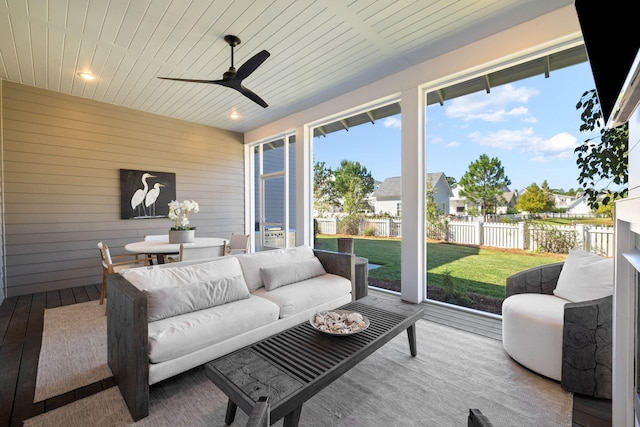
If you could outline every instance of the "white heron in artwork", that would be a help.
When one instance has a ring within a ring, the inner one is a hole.
[[[143,188],[136,190],[131,199],[131,206],[135,213],[136,207],[138,211],[138,216],[140,216],[140,207],[142,207],[143,212],[146,217],[146,211],[145,211],[143,203],[145,200],[146,195],[148,191],[148,186],[147,179],[155,177],[155,176],[148,173],[144,173],[141,178],[142,184],[143,184]]]
[[[160,193],[160,188],[165,186],[160,183],[155,183],[153,188],[148,191],[145,198],[145,206],[152,209],[150,215],[155,217],[155,203]]]

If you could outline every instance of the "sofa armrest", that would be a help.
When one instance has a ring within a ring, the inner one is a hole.
[[[562,377],[561,381],[563,388],[570,391],[595,397],[611,399],[612,383],[612,329],[613,295],[599,299],[566,304],[564,310],[562,361]]]
[[[521,271],[511,276],[507,277],[506,281],[505,298],[515,294],[528,293],[552,294],[556,286],[564,262],[560,262],[540,266]]]
[[[336,274],[351,280],[355,270],[355,257],[351,254],[324,250],[314,249],[314,254],[320,261],[327,273]]]
[[[134,421],[148,416],[149,388],[148,329],[147,304],[146,295],[119,274],[110,274],[107,278],[107,330],[108,364],[113,373],[123,398],[126,403]]]

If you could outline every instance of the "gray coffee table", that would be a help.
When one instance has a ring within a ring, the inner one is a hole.
[[[268,396],[270,407],[270,420],[272,424],[284,417],[284,427],[298,426],[303,404],[317,393],[403,331],[407,331],[411,356],[416,356],[417,352],[415,328],[415,322],[422,317],[424,309],[421,305],[405,304],[397,308],[376,306],[377,300],[370,296],[342,306],[338,309],[358,311],[369,318],[370,326],[365,331],[349,336],[333,336],[321,333],[306,322],[210,362],[206,366],[206,374],[229,398],[225,421],[228,426],[234,421],[237,407],[249,415],[260,397]]]

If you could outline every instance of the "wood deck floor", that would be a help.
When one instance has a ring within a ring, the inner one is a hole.
[[[9,298],[5,299],[0,307],[0,401],[0,426],[22,426],[23,420],[67,404],[81,398],[91,395],[115,385],[113,377],[34,404],[36,374],[41,344],[45,308],[52,308],[99,299],[100,293],[98,284],[87,286]],[[425,303],[427,307],[425,319],[486,336],[497,340],[501,339],[501,320],[462,310],[458,310],[436,303]],[[578,427],[583,426],[602,427],[611,425],[610,402],[574,396],[573,426]],[[369,290],[379,297],[387,299],[391,302],[400,301],[397,295]]]

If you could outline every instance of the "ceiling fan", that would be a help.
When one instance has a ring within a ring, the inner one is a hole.
[[[187,79],[164,77],[158,77],[159,79],[199,83],[216,84],[234,89],[266,109],[268,105],[265,101],[252,91],[243,85],[242,81],[255,71],[270,55],[269,51],[263,50],[252,57],[248,60],[236,70],[234,66],[234,48],[242,42],[237,36],[231,35],[225,35],[224,40],[231,46],[231,65],[228,71],[223,74],[223,78],[219,80],[205,80]]]

